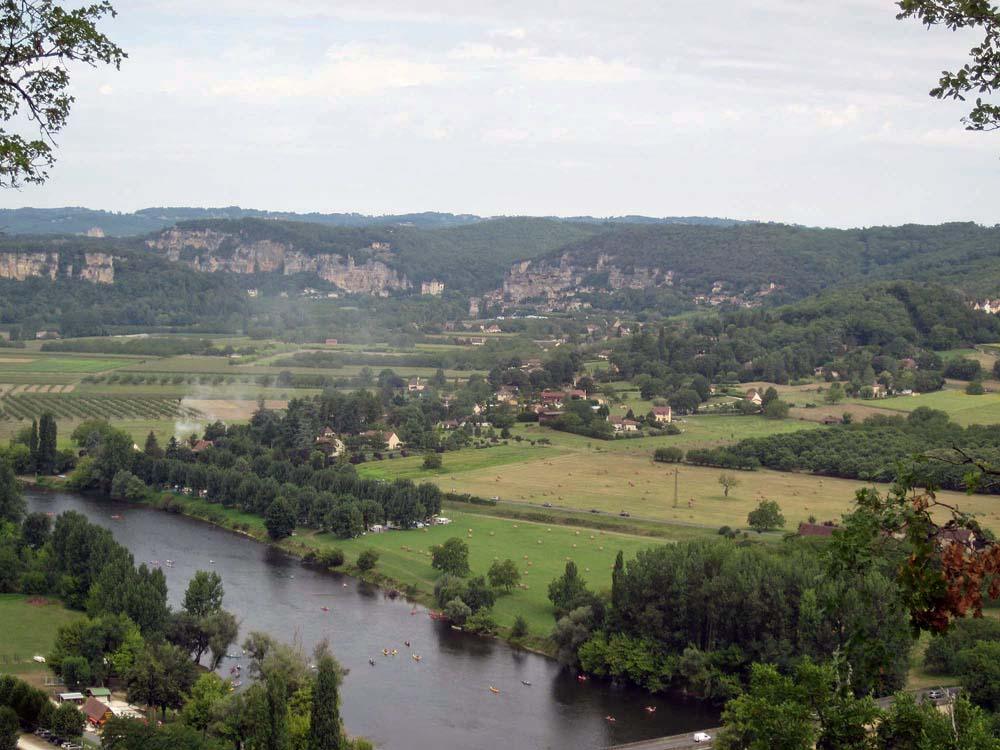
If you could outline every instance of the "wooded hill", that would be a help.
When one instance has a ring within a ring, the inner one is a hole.
[[[716,282],[722,282],[725,293],[753,292],[773,282],[783,287],[768,298],[772,302],[785,302],[801,298],[831,286],[875,280],[937,281],[952,284],[970,295],[989,295],[1000,292],[1000,227],[987,228],[970,223],[952,223],[936,226],[914,225],[845,230],[808,228],[777,224],[743,224],[729,227],[670,225],[646,226],[617,226],[554,250],[542,259],[556,260],[566,256],[577,266],[594,268],[603,255],[624,271],[636,267],[673,270],[676,288],[691,294],[707,294]]]

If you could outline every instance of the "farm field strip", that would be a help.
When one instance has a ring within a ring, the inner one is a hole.
[[[112,420],[141,419],[204,419],[203,413],[197,409],[183,404],[180,400],[157,397],[92,396],[78,395],[23,393],[0,396],[0,407],[3,419],[14,420],[25,420],[36,419],[46,411],[52,412],[58,419],[77,420],[96,418]]]

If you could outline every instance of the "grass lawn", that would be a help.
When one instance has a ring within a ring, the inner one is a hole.
[[[50,651],[59,627],[83,615],[66,609],[58,601],[13,594],[0,594],[0,632],[3,636],[0,640],[0,672],[19,673],[41,671],[47,668],[33,661],[32,657],[37,654],[45,655]]]
[[[963,389],[947,388],[939,391],[911,396],[901,396],[881,399],[876,402],[862,402],[882,409],[907,413],[923,406],[947,412],[952,420],[961,425],[980,424],[984,425],[1000,423],[1000,392],[991,392],[977,396],[967,395]]]
[[[442,469],[428,470],[421,468],[425,456],[417,455],[395,459],[361,464],[356,467],[360,476],[379,479],[403,479],[420,480],[439,479],[443,486],[455,473],[489,468],[553,457],[563,453],[557,448],[512,442],[508,445],[499,445],[486,449],[469,448],[442,454],[443,464]]]
[[[547,597],[547,584],[563,572],[568,558],[576,563],[582,576],[593,589],[610,589],[611,570],[617,551],[622,550],[627,558],[662,541],[605,531],[535,523],[450,510],[444,511],[454,523],[422,530],[367,535],[353,540],[341,540],[323,534],[296,538],[325,548],[332,547],[343,549],[351,562],[365,549],[376,549],[380,555],[377,570],[404,584],[416,585],[422,592],[431,593],[439,572],[431,567],[430,548],[452,537],[461,537],[469,546],[472,575],[485,574],[493,561],[508,558],[515,560],[521,569],[523,587],[498,598],[493,612],[497,623],[505,628],[511,626],[518,614],[525,616],[533,635],[547,636],[554,625],[551,605]]]

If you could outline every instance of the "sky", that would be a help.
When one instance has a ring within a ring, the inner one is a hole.
[[[1000,133],[965,132],[960,120],[967,107],[927,96],[942,70],[960,66],[978,37],[895,19],[895,5],[887,0],[841,0],[819,3],[796,0],[362,0],[118,0],[119,16],[101,26],[129,55],[121,69],[74,69],[75,110],[58,141],[58,161],[47,184],[0,193],[0,207],[73,205],[124,211],[150,206],[228,206],[295,211],[394,213],[430,210],[487,215],[706,215],[844,227],[952,221],[1000,222]]]

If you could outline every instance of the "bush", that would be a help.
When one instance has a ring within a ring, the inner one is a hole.
[[[660,447],[655,450],[653,456],[653,460],[657,462],[672,463],[678,463],[684,460],[684,450],[674,447]]]
[[[985,395],[985,388],[980,380],[975,380],[970,382],[969,382],[965,389],[965,393],[969,395]]]
[[[315,561],[319,564],[325,567],[330,568],[340,567],[345,563],[345,557],[344,552],[338,548],[325,550],[315,555]]]
[[[517,639],[522,638],[528,634],[528,626],[525,618],[521,615],[517,615],[511,629],[510,635],[512,639]]]
[[[441,456],[435,453],[436,454],[428,454],[423,458],[422,468],[425,470],[436,470],[442,468],[442,460]]]
[[[732,531],[731,527],[727,525],[724,525],[719,528],[717,533],[722,536],[728,536]]]
[[[472,610],[459,598],[454,598],[445,605],[444,614],[450,621],[459,626],[464,625],[472,614]]]
[[[495,634],[497,630],[497,626],[489,610],[487,609],[481,609],[468,618],[465,624],[465,628],[471,632],[482,635],[491,635]]]
[[[368,571],[374,568],[379,558],[379,553],[372,549],[366,549],[359,555],[356,563],[359,570],[364,571]]]

